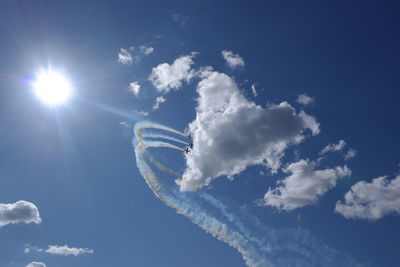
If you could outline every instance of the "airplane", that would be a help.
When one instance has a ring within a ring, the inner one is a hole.
[[[189,133],[187,136],[190,142],[188,147],[185,148],[185,152],[186,154],[189,153],[190,150],[194,148],[193,147],[192,134]]]

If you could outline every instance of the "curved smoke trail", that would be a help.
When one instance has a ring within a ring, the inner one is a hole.
[[[142,122],[135,124],[134,131],[135,137],[133,141],[138,169],[156,196],[167,205],[175,209],[178,213],[183,215],[207,232],[237,249],[242,256],[248,266],[256,267],[283,266],[308,266],[336,266],[365,266],[356,262],[346,254],[333,250],[304,230],[283,229],[273,229],[261,224],[258,219],[249,213],[243,208],[238,208],[231,204],[219,200],[205,192],[181,192],[176,184],[168,185],[162,182],[155,173],[152,166],[175,179],[179,179],[179,175],[165,166],[152,156],[147,149],[153,147],[164,147],[184,151],[181,147],[161,141],[149,140],[145,138],[157,138],[169,140],[184,144],[188,143],[177,138],[157,133],[151,133],[147,131],[153,129],[165,131],[186,138],[185,134],[171,128],[151,122]]]
[[[181,144],[188,145],[189,145],[189,143],[185,141],[181,140],[180,139],[165,135],[161,134],[149,133],[147,133],[143,135],[143,138],[161,139],[164,139],[173,141]]]

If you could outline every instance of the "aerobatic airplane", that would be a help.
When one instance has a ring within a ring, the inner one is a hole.
[[[192,135],[189,133],[187,136],[190,141],[189,146],[185,148],[185,150],[186,154],[190,152],[188,151],[194,148],[193,147]]]

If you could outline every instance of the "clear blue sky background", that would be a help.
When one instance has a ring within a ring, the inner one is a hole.
[[[43,261],[49,266],[150,266],[245,266],[237,251],[209,235],[157,199],[138,172],[131,143],[132,135],[130,130],[119,125],[122,120],[135,121],[135,110],[150,110],[158,93],[146,79],[153,67],[194,51],[201,53],[195,58],[196,66],[211,65],[217,70],[234,76],[245,96],[260,105],[288,101],[294,105],[298,95],[305,92],[317,100],[306,111],[316,116],[321,125],[321,134],[298,146],[302,157],[316,158],[319,151],[329,143],[344,139],[360,154],[348,164],[352,171],[351,178],[342,181],[316,204],[291,212],[278,212],[272,208],[254,206],[253,201],[261,197],[283,174],[261,178],[258,167],[249,169],[233,182],[222,179],[216,181],[212,190],[240,205],[247,204],[262,221],[278,228],[306,228],[331,247],[347,253],[361,262],[369,262],[373,266],[396,267],[399,261],[399,217],[387,216],[375,222],[348,219],[333,213],[334,205],[355,182],[385,175],[392,177],[399,171],[399,117],[400,8],[395,1],[130,1],[3,1],[0,5],[0,112],[1,130],[0,149],[0,203],[13,203],[19,200],[30,201],[38,207],[42,218],[42,224],[17,224],[0,227],[0,266],[23,266],[32,261]],[[74,97],[66,106],[54,109],[37,100],[27,82],[40,69],[49,64],[67,73],[76,90]],[[179,91],[170,93],[160,109],[150,113],[149,119],[182,130],[195,116],[195,84],[189,84]],[[92,248],[96,253],[77,256],[58,256],[38,252],[22,253],[26,244],[43,248],[53,244]],[[154,47],[154,52],[129,66],[119,65],[117,56],[120,48],[145,45]],[[242,70],[231,72],[219,54],[225,49],[232,50],[244,58],[246,64]],[[128,91],[128,83],[136,80],[142,83],[142,95],[138,98]],[[258,84],[259,96],[254,99],[249,88],[252,83]],[[178,21],[173,20],[174,13],[181,15]]]

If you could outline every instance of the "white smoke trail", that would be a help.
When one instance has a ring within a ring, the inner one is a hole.
[[[152,122],[143,121],[141,122],[136,123],[134,128],[135,130],[135,134],[137,137],[136,133],[137,129],[139,131],[141,131],[146,128],[150,128],[163,130],[185,137],[187,136],[183,133],[169,127],[159,124]]]
[[[177,210],[177,212],[187,217],[204,230],[219,239],[227,243],[238,250],[242,255],[244,259],[249,266],[260,267],[272,266],[262,256],[257,253],[257,250],[248,244],[248,240],[240,233],[231,230],[229,226],[221,222],[216,218],[211,216],[200,207],[200,205],[194,202],[184,193],[179,192],[178,187],[172,188],[166,188],[159,180],[145,159],[147,158],[160,169],[170,174],[175,175],[174,173],[153,158],[148,156],[145,152],[146,147],[168,147],[180,150],[182,149],[167,143],[150,141],[143,140],[142,130],[145,128],[156,128],[146,123],[135,126],[135,130],[136,138],[134,144],[137,164],[140,171],[147,183],[156,195],[161,200],[167,205]],[[163,127],[164,130],[168,129],[167,127]]]
[[[151,164],[161,171],[175,179],[179,179],[179,175],[163,165],[145,150],[149,147],[165,147],[183,151],[180,147],[160,141],[149,141],[144,139],[148,136],[143,130],[147,128],[159,129],[185,137],[183,133],[162,125],[146,122],[136,124],[134,131],[135,135],[134,144],[137,166],[149,186],[158,198],[181,214],[187,217],[194,223],[210,234],[236,248],[241,254],[248,266],[258,267],[281,266],[297,266],[301,267],[318,266],[363,266],[344,254],[336,251],[328,247],[320,241],[312,237],[307,231],[286,229],[280,230],[269,228],[261,224],[258,219],[243,209],[236,209],[204,192],[196,193],[188,193],[180,192],[178,186],[168,186],[162,183],[152,169]]]
[[[164,139],[172,141],[186,145],[189,145],[189,143],[185,141],[172,137],[166,135],[151,133],[146,133],[142,135],[144,139],[145,138]]]
[[[161,147],[170,148],[181,151],[185,151],[183,148],[179,147],[178,146],[163,142],[159,141],[147,141],[145,144],[146,148],[151,147]]]

